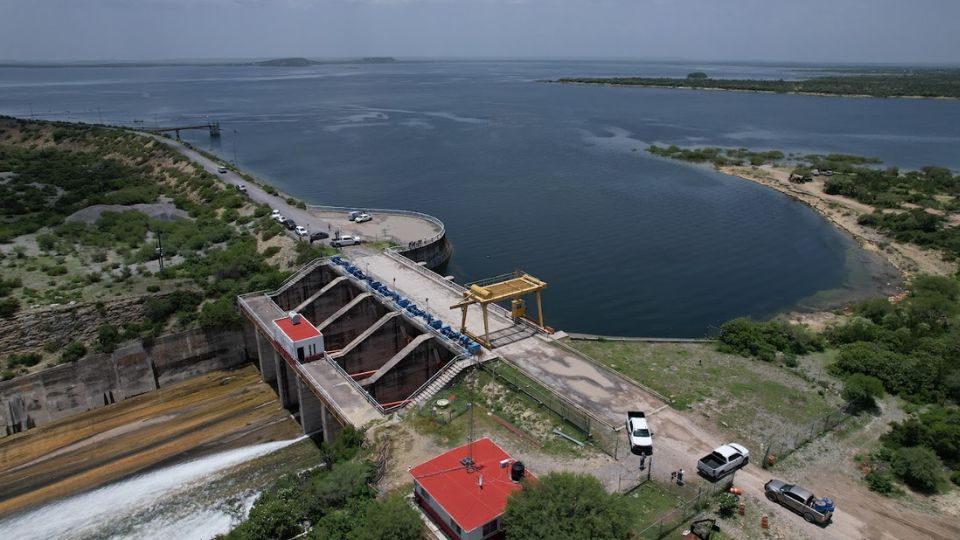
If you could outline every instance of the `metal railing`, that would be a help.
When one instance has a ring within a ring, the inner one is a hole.
[[[571,401],[551,388],[539,382],[537,378],[524,370],[521,366],[504,357],[499,358],[509,370],[497,370],[495,364],[491,367],[483,366],[483,369],[516,391],[521,393],[556,415],[562,420],[585,435],[590,442],[612,457],[617,458],[620,435],[618,430],[583,407]],[[519,377],[510,374],[509,369],[516,371]]]
[[[722,480],[711,484],[701,484],[695,495],[681,500],[674,509],[660,516],[652,523],[634,535],[634,538],[654,540],[658,540],[665,537],[693,518],[709,505],[711,498],[721,493],[728,491],[734,480],[734,475],[730,475]],[[644,489],[642,485],[637,489]]]
[[[364,398],[380,412],[385,413],[388,411],[371,395],[363,388],[361,384],[352,377],[331,357],[327,354],[324,354],[324,359],[347,381],[364,396]]]
[[[398,408],[403,407],[413,402],[419,394],[427,388],[455,366],[458,363],[471,357],[464,355],[458,355],[452,359],[446,364],[424,383],[410,394],[403,405],[398,406]]]

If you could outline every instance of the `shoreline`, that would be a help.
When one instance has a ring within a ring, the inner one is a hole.
[[[876,211],[873,207],[845,197],[826,194],[823,190],[823,181],[819,179],[805,184],[794,184],[789,182],[790,170],[769,165],[757,166],[730,166],[714,167],[718,172],[753,182],[778,191],[809,206],[839,229],[851,235],[864,250],[878,254],[895,267],[905,280],[917,273],[949,275],[957,271],[957,264],[943,260],[943,253],[935,250],[928,250],[909,244],[899,242],[884,235],[875,229],[860,225],[856,220],[862,215]]]
[[[868,94],[858,94],[792,91],[781,92],[770,90],[765,90],[742,88],[699,87],[645,84],[629,84],[606,82],[590,82],[550,80],[538,81],[554,84],[578,85],[612,87],[641,88],[671,89],[676,90],[731,92],[790,95],[799,95],[821,97],[892,99],[923,100],[939,100],[958,101],[960,97],[944,96],[935,96],[899,95],[883,96]]]

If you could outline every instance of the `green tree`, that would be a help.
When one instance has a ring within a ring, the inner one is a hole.
[[[523,488],[510,496],[503,517],[503,526],[511,540],[584,540],[601,538],[612,540],[630,538],[630,521],[623,500],[618,496],[607,493],[600,482],[592,476],[562,472],[548,474],[538,481],[525,481]]]
[[[882,381],[872,376],[858,373],[848,377],[845,382],[842,395],[845,400],[849,401],[856,411],[867,410],[876,408],[876,399],[884,396],[884,389]]]
[[[706,73],[702,72],[692,72],[687,75],[687,79],[694,80],[704,80],[708,79],[708,75]]]
[[[366,505],[361,519],[357,520],[357,526],[346,536],[350,540],[419,540],[422,536],[423,524],[417,513],[404,499],[401,495],[395,495],[382,501],[377,500],[371,501]]]
[[[933,451],[925,447],[906,447],[898,450],[893,460],[892,467],[895,474],[907,484],[915,489],[927,493],[937,493],[946,483],[946,478],[942,461]]]

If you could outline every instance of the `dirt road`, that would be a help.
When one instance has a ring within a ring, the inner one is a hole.
[[[545,347],[535,342],[543,338],[533,338],[502,347],[496,350],[512,360],[537,379],[615,426],[624,422],[626,410],[647,410],[654,439],[653,472],[658,481],[669,482],[671,472],[683,468],[694,483],[703,480],[694,476],[697,460],[718,445],[728,442],[716,427],[699,418],[681,413],[623,377],[567,350],[555,346]],[[862,483],[840,475],[838,470],[851,468],[852,455],[844,455],[838,462],[821,464],[811,461],[810,469],[827,473],[787,481],[804,481],[803,485],[818,495],[832,497],[839,505],[832,522],[824,528],[806,523],[801,516],[765,499],[762,486],[779,473],[765,470],[755,462],[736,473],[736,484],[769,516],[775,528],[787,538],[807,538],[817,540],[848,539],[867,540],[922,539],[944,540],[960,538],[960,522],[955,517],[933,515],[899,504],[894,500],[869,492]],[[621,451],[620,458],[636,468],[640,458]],[[627,444],[624,434],[622,444]]]

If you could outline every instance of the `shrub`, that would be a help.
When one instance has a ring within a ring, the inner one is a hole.
[[[100,326],[97,339],[98,345],[98,349],[102,352],[109,353],[114,351],[117,345],[121,340],[120,334],[118,330],[115,326],[109,324],[105,324]]]
[[[13,353],[7,360],[7,367],[10,369],[15,369],[19,367],[31,367],[37,365],[42,360],[42,356],[38,353],[34,352],[29,352],[18,355]]]
[[[8,369],[0,373],[0,381],[4,381],[12,379],[16,376],[16,373],[12,370]]]
[[[887,470],[872,470],[864,477],[870,490],[876,492],[883,494],[890,494],[896,492],[893,475]]]
[[[281,248],[278,246],[269,246],[264,250],[262,254],[263,254],[264,258],[269,258],[275,255],[281,251]]]
[[[927,493],[936,493],[943,487],[946,482],[943,463],[933,451],[924,447],[905,447],[898,450],[894,456],[892,467],[895,474],[908,485],[919,491]]]
[[[60,363],[70,363],[75,362],[87,354],[87,349],[85,345],[78,341],[73,341],[65,348],[61,356]]]
[[[737,499],[732,493],[722,493],[717,497],[718,503],[718,512],[721,517],[730,517],[734,515],[738,504]]]
[[[0,300],[0,318],[12,318],[20,308],[20,302],[15,298],[4,298]]]
[[[242,320],[240,315],[234,305],[231,297],[224,297],[218,300],[204,304],[198,317],[198,321],[201,326],[206,329],[234,329],[240,327]]]
[[[876,399],[884,396],[884,390],[883,383],[875,377],[868,375],[858,373],[850,376],[846,379],[842,394],[844,399],[850,402],[853,407],[857,410],[864,410],[876,408]]]
[[[39,248],[44,251],[49,251],[53,250],[56,245],[57,241],[56,237],[50,234],[41,234],[36,237],[36,241]]]

